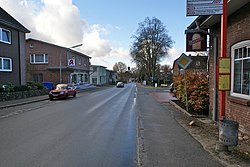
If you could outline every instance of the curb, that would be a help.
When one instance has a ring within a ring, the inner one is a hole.
[[[46,99],[44,96],[44,98],[33,100],[28,101],[19,103],[6,105],[2,106],[0,106],[0,110],[1,109],[12,107],[23,105],[28,104],[35,102],[44,101],[44,100],[48,100],[50,98],[46,97]]]
[[[188,112],[184,109],[182,108],[178,105],[172,101],[170,99],[169,103],[174,106],[174,107],[182,112],[190,117],[199,118],[205,118],[208,116],[202,115],[193,115]]]

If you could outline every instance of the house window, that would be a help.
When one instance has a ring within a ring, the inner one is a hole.
[[[232,48],[231,52],[232,54],[232,69],[231,73],[232,77],[231,82],[231,95],[247,99],[250,99],[250,40],[246,41],[244,41],[234,45]]]
[[[0,57],[0,71],[4,71],[11,72],[12,70],[12,59],[10,58],[6,58]]]
[[[11,44],[11,32],[8,30],[1,28],[0,29],[0,41],[6,43]]]
[[[82,58],[80,57],[78,57],[78,65],[81,65],[82,63]]]
[[[92,78],[92,84],[97,84],[97,78]]]
[[[48,63],[48,55],[46,54],[31,54],[30,57],[30,63],[33,64],[43,64]]]
[[[43,74],[42,73],[38,73],[36,74],[32,74],[32,81],[35,82],[39,82],[39,83],[43,82]]]

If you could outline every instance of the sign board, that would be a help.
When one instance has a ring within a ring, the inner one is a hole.
[[[211,15],[222,14],[223,10],[223,0],[187,0],[187,11],[186,15],[189,16],[194,16],[207,15]]]
[[[193,60],[189,58],[186,54],[182,53],[182,55],[178,58],[177,63],[177,64],[183,68],[184,69],[186,69],[192,61]]]
[[[220,57],[219,60],[219,74],[230,74],[230,70],[231,72],[230,68],[231,60],[230,58],[224,58]]]
[[[226,58],[224,57],[220,57],[219,60],[219,87],[219,91],[229,91],[230,89],[230,84],[231,68],[230,70],[231,59],[227,57]]]
[[[219,76],[219,85],[218,90],[221,91],[229,91],[230,89],[230,74],[223,74],[225,75],[221,74]]]
[[[68,66],[75,66],[75,58],[73,57],[71,58],[69,58],[68,61]]]
[[[187,32],[186,35],[186,49],[187,53],[189,51],[207,51],[207,34],[203,33],[204,32],[200,32],[196,31],[198,32]]]

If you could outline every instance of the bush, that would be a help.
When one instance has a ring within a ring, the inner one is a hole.
[[[4,85],[0,84],[0,92],[3,92],[4,90],[3,86]]]
[[[194,112],[200,114],[208,114],[209,106],[209,90],[208,79],[206,74],[197,73],[193,73],[187,72],[186,76],[187,88],[188,100],[188,104],[190,112]],[[186,104],[185,82],[184,75],[180,74],[174,78],[176,93],[176,97],[184,104]]]
[[[1,84],[0,85],[0,92],[11,92],[22,91],[33,90],[44,89],[47,87],[44,87],[41,83],[29,82],[28,81],[27,85],[16,86],[11,83]]]
[[[15,86],[11,83],[5,83],[7,84],[3,84],[2,87],[4,92],[14,92],[15,91],[14,88]]]
[[[30,90],[28,86],[24,85],[20,85],[22,86],[15,86],[14,89],[16,91],[25,91]]]
[[[45,87],[40,83],[30,81],[28,82],[27,83],[27,87],[28,85],[29,89],[34,90],[41,89],[45,89]]]

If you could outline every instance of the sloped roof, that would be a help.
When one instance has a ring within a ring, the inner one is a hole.
[[[9,14],[2,8],[0,6],[0,23],[7,26],[17,30],[21,31],[25,33],[28,33],[31,32],[20,23]]]
[[[30,41],[33,42],[31,41],[37,42],[48,45],[61,48],[69,51],[76,54],[84,56],[90,59],[91,59],[91,57],[86,55],[87,54],[84,54],[80,52],[73,50],[71,49],[73,48],[69,48],[61,46],[47,42],[31,38],[28,38],[27,40],[26,38],[26,42]]]

